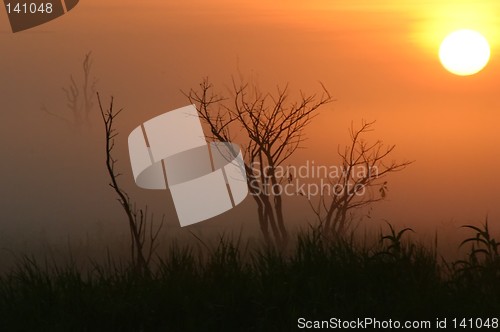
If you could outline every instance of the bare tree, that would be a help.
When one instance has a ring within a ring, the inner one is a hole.
[[[90,115],[93,109],[96,90],[97,79],[91,77],[93,62],[92,53],[88,52],[85,56],[82,64],[83,76],[81,81],[79,83],[74,77],[72,73],[70,76],[70,81],[68,86],[62,88],[65,95],[67,109],[71,114],[71,116],[67,116],[63,114],[56,113],[50,110],[44,105],[40,108],[45,112],[57,118],[70,124],[75,128],[79,129],[85,125],[90,126]]]
[[[278,87],[276,93],[262,93],[256,85],[242,82],[237,83],[233,79],[229,100],[213,92],[213,85],[205,78],[200,85],[200,90],[191,89],[188,93],[184,93],[192,103],[196,104],[200,116],[208,126],[211,133],[211,138],[223,141],[233,141],[239,132],[243,132],[245,137],[237,141],[244,147],[245,157],[245,166],[248,182],[249,191],[256,203],[259,222],[265,241],[269,244],[274,243],[279,247],[285,247],[288,241],[288,234],[284,218],[282,192],[275,190],[284,179],[276,177],[275,169],[283,164],[301,146],[305,139],[304,130],[314,117],[319,107],[333,101],[326,88],[321,84],[322,92],[320,96],[301,93],[298,99],[294,101],[290,101],[288,85],[282,89]]]
[[[320,222],[324,234],[341,236],[348,230],[350,225],[349,212],[385,199],[388,190],[386,177],[390,174],[404,169],[413,162],[409,161],[399,162],[388,160],[396,145],[385,146],[380,139],[373,143],[368,143],[363,136],[368,132],[372,131],[374,122],[367,122],[363,121],[359,129],[354,128],[353,124],[349,130],[351,143],[343,149],[338,148],[338,152],[341,162],[341,171],[334,177],[329,179],[329,185],[321,190],[321,194],[317,200],[307,197],[310,206]]]
[[[98,92],[97,97],[100,110],[105,128],[106,148],[106,166],[110,179],[109,185],[113,188],[117,195],[119,202],[127,216],[129,228],[131,236],[131,256],[133,264],[141,273],[145,273],[149,271],[149,264],[153,254],[156,250],[158,236],[164,224],[164,215],[158,227],[154,227],[154,219],[153,215],[148,213],[147,207],[144,209],[138,209],[131,201],[128,194],[124,190],[118,183],[118,179],[121,174],[116,169],[116,164],[117,160],[113,157],[113,152],[115,145],[115,138],[118,134],[113,126],[116,118],[123,110],[114,111],[114,100],[111,96],[110,106],[105,110],[102,105]]]

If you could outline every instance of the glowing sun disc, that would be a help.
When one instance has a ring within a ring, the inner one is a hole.
[[[464,29],[453,32],[446,37],[441,44],[439,51],[439,57],[442,64],[448,71],[454,74],[462,76],[466,76],[475,74],[483,69],[488,63],[490,56],[490,48],[487,39],[476,31]]]

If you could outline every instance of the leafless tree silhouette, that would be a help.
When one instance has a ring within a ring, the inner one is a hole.
[[[149,272],[149,264],[153,255],[157,248],[157,240],[164,223],[164,215],[159,226],[155,227],[153,214],[148,213],[147,207],[144,209],[138,209],[131,201],[128,194],[124,190],[118,183],[118,179],[121,174],[116,169],[117,160],[113,156],[113,152],[115,145],[115,137],[119,134],[114,127],[114,122],[117,116],[121,113],[123,109],[116,111],[114,108],[114,100],[112,96],[110,102],[108,109],[103,108],[99,94],[97,92],[97,99],[105,128],[106,148],[106,166],[110,179],[109,185],[113,188],[117,195],[119,202],[127,216],[129,228],[131,236],[131,257],[136,269],[142,273]]]
[[[385,146],[380,139],[373,143],[368,143],[363,136],[368,132],[372,131],[374,122],[363,121],[360,128],[356,129],[352,123],[349,131],[351,143],[343,149],[338,148],[338,154],[341,160],[341,170],[336,177],[329,180],[328,190],[322,190],[318,199],[307,197],[310,206],[320,222],[324,234],[342,236],[349,229],[350,221],[348,213],[354,210],[382,200],[386,197],[388,189],[386,178],[389,174],[405,169],[412,161],[397,162],[388,160],[396,145]]]
[[[83,74],[82,82],[78,82],[71,73],[70,78],[69,86],[61,88],[65,95],[67,110],[72,114],[69,117],[65,115],[53,112],[44,105],[40,108],[45,112],[65,122],[80,130],[84,126],[90,126],[90,115],[93,109],[96,90],[97,79],[91,77],[93,63],[92,54],[93,53],[89,52],[85,56],[82,64]]]
[[[239,132],[245,133],[244,137],[237,141],[243,146],[245,153],[245,166],[248,182],[248,188],[257,205],[257,210],[260,227],[266,242],[270,244],[274,243],[279,247],[285,247],[288,241],[288,233],[283,214],[283,206],[282,193],[273,189],[284,180],[276,176],[275,169],[282,164],[300,147],[304,140],[304,130],[316,114],[319,107],[333,101],[326,88],[321,84],[322,92],[320,96],[301,93],[298,100],[290,101],[288,85],[283,88],[278,87],[276,93],[262,93],[255,84],[233,81],[229,100],[214,92],[212,85],[208,79],[204,79],[197,90],[192,89],[185,94],[192,103],[196,104],[200,116],[208,126],[211,133],[211,139],[223,141],[233,141]]]

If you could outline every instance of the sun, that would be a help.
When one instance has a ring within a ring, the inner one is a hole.
[[[448,71],[454,74],[462,76],[466,76],[475,74],[482,70],[488,63],[490,56],[490,48],[488,42],[485,37],[478,32],[473,30],[464,29],[452,32],[442,41],[439,51],[439,57],[442,64]]]

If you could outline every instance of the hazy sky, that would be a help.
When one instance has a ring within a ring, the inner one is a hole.
[[[334,163],[337,146],[347,144],[350,121],[377,120],[376,129],[369,137],[397,145],[394,159],[416,161],[409,168],[389,179],[389,193],[387,201],[375,207],[375,223],[385,219],[423,231],[481,221],[488,215],[496,232],[500,213],[499,140],[500,101],[498,97],[500,3],[493,1],[365,1],[240,1],[107,1],[83,0],[73,11],[54,21],[21,33],[11,34],[4,9],[0,10],[0,149],[2,161],[0,241],[4,247],[21,244],[41,236],[84,238],[87,233],[98,236],[116,228],[126,230],[122,213],[107,182],[103,161],[103,135],[96,108],[91,129],[76,132],[64,122],[42,111],[42,105],[58,114],[69,117],[62,87],[69,85],[69,74],[81,78],[81,63],[86,52],[92,51],[94,61],[93,74],[98,80],[98,89],[105,98],[114,95],[118,106],[126,108],[117,124],[121,133],[117,147],[125,186],[139,203],[150,205],[157,215],[167,214],[173,232],[180,232],[169,193],[144,191],[135,187],[131,178],[125,138],[134,127],[154,116],[188,103],[180,92],[195,86],[207,75],[223,92],[233,76],[243,75],[256,81],[264,90],[289,83],[292,90],[313,93],[319,90],[318,80],[325,84],[337,101],[323,108],[307,132],[309,139],[292,161],[298,165],[310,159],[326,164]],[[487,67],[477,75],[466,77],[454,76],[443,69],[438,58],[438,45],[448,33],[459,28],[477,29],[488,39],[491,46],[491,58]],[[252,198],[248,198],[244,205],[199,227],[227,226],[231,222],[238,228],[247,223],[255,223]],[[285,202],[299,209],[294,221],[314,220],[306,205],[294,198]]]

